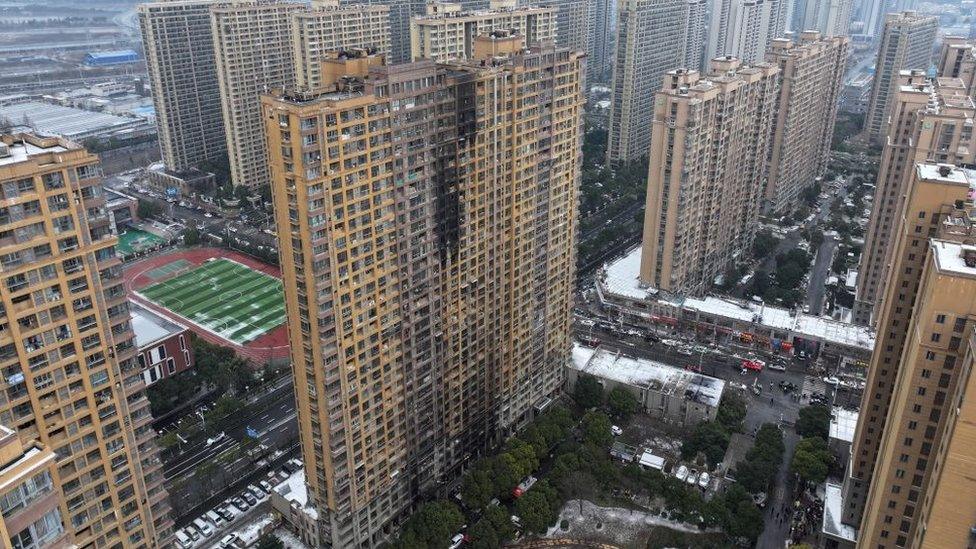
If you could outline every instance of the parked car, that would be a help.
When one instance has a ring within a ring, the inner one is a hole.
[[[270,495],[271,492],[273,488],[271,484],[268,481],[262,480],[258,482],[258,484],[262,489],[263,490]]]
[[[195,518],[192,524],[199,530],[203,537],[209,537],[213,535],[215,531],[213,527],[202,518]]]
[[[203,537],[201,534],[193,524],[189,524],[184,528],[184,532],[195,542],[199,541]]]
[[[686,481],[689,474],[689,471],[687,467],[681,464],[676,471],[674,475],[679,481]]]
[[[780,371],[786,371],[787,369],[785,364],[778,362],[773,362],[768,365],[769,370]]]
[[[189,549],[193,547],[195,543],[193,539],[183,530],[176,530],[175,535],[178,545],[184,549]]]
[[[220,539],[219,545],[219,549],[231,549],[239,546],[240,538],[235,534],[229,534]]]
[[[227,521],[223,516],[217,513],[215,509],[206,512],[204,515],[206,518],[208,520],[216,526],[219,526]]]
[[[710,477],[707,472],[702,472],[698,480],[698,485],[703,489],[707,489],[710,481]]]
[[[247,502],[248,505],[253,506],[257,505],[257,499],[249,492],[245,490],[238,496],[242,499]]]
[[[696,470],[692,469],[686,479],[686,483],[690,485],[695,485],[698,480],[699,474]]]
[[[233,509],[223,505],[218,505],[214,510],[217,514],[223,518],[228,523],[232,521],[236,518],[237,514],[231,510]]]
[[[241,511],[246,511],[252,506],[240,497],[234,497],[231,501],[232,505]]]
[[[623,432],[622,428],[618,426],[614,425],[611,426],[611,431],[613,436],[620,436]]]
[[[464,540],[464,536],[461,532],[452,537],[451,542],[449,549],[457,549],[463,544]]]

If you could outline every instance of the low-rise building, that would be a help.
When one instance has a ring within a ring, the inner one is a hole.
[[[567,365],[566,387],[571,391],[581,375],[590,375],[596,378],[607,391],[619,386],[634,394],[642,410],[653,417],[684,426],[694,426],[702,421],[714,421],[726,381],[646,359],[632,357],[602,348],[592,348],[574,343],[572,358]]]
[[[38,549],[55,549],[73,547],[70,534],[65,528],[66,506],[62,492],[54,453],[37,441],[23,443],[16,431],[0,425],[0,547],[8,547]]]
[[[697,298],[665,293],[642,283],[638,278],[642,248],[638,246],[604,266],[598,273],[596,279],[596,295],[609,317],[630,325],[663,333],[683,333],[720,344],[739,344],[769,351],[803,351],[805,356],[822,357],[829,362],[869,361],[875,342],[875,333],[869,328],[763,303],[711,295]]]
[[[113,189],[106,187],[105,190],[106,203],[105,207],[108,211],[116,233],[120,232],[118,228],[123,227],[130,223],[138,221],[138,200],[134,197]]]
[[[169,320],[130,300],[131,323],[139,350],[138,361],[146,384],[150,385],[164,378],[172,376],[193,367],[193,357],[190,346],[190,334],[186,327]]]
[[[146,182],[149,187],[164,195],[168,198],[179,200],[187,196],[192,196],[202,191],[213,189],[216,185],[215,174],[195,168],[191,168],[178,172],[167,169],[161,161],[149,166],[146,171]]]
[[[272,508],[303,542],[314,548],[319,545],[318,518],[318,513],[313,503],[309,501],[304,468],[300,468],[296,471],[285,481],[272,490],[270,498]]]
[[[820,547],[827,549],[854,549],[857,538],[857,530],[842,521],[842,509],[843,505],[842,486],[828,482],[825,487],[824,510],[822,525],[822,533]]]
[[[850,451],[857,423],[858,414],[857,410],[851,410],[840,407],[833,407],[829,428],[828,447],[836,458],[838,463],[847,463],[850,456]]]

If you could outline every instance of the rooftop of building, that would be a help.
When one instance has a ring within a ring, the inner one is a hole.
[[[42,154],[66,152],[81,147],[71,142],[63,139],[20,133],[22,134],[4,135],[0,141],[0,166],[16,164],[28,161],[33,156]]]
[[[318,514],[313,504],[310,504],[307,490],[305,470],[303,466],[293,473],[283,482],[273,489],[278,495],[285,499],[308,515],[314,520],[317,520]]]
[[[948,164],[924,163],[916,163],[915,167],[917,175],[920,180],[934,181],[968,186],[972,188],[976,187],[976,170],[967,169]]]
[[[577,370],[597,377],[670,395],[682,395],[686,398],[710,406],[718,406],[725,384],[723,380],[685,370],[652,360],[632,357],[602,348],[589,348],[574,342],[572,354],[572,367]]]
[[[841,519],[843,509],[842,486],[828,482],[825,487],[824,512],[822,527],[823,532],[831,537],[849,541],[856,542],[857,536],[857,530],[853,527],[843,523]]]
[[[184,332],[186,328],[155,313],[130,300],[131,323],[137,345],[142,348],[152,345],[174,335]]]
[[[78,139],[99,133],[110,133],[145,124],[145,120],[57,105],[36,100],[31,100],[0,105],[0,119],[6,119],[17,125],[29,127],[35,131],[47,135],[58,135],[73,139]]]
[[[930,245],[936,264],[940,272],[969,277],[976,277],[976,246],[964,244],[957,242],[938,239],[932,239]]]
[[[436,22],[446,19],[472,19],[502,15],[506,15],[517,12],[526,13],[554,12],[555,8],[527,5],[519,5],[515,2],[510,0],[492,0],[489,7],[485,9],[464,10],[460,4],[449,2],[427,2],[427,13],[413,16],[411,20],[421,23]]]
[[[834,406],[832,410],[832,414],[829,429],[829,438],[836,439],[851,443],[853,440],[859,414],[857,410],[851,410],[841,407]]]
[[[666,297],[656,289],[643,284],[639,279],[642,246],[638,245],[623,256],[604,266],[601,284],[605,292],[633,300],[655,301],[665,305],[701,312],[744,322],[749,322],[777,330],[787,330],[797,334],[836,344],[859,348],[870,351],[874,348],[875,334],[868,328],[823,317],[797,312],[781,307],[718,296],[708,296],[700,298],[684,297]]]

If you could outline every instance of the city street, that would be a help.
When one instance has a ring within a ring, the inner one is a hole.
[[[175,448],[164,452],[164,473],[172,501],[181,503],[173,508],[178,519],[202,502],[225,489],[221,484],[223,478],[234,488],[236,481],[260,469],[260,463],[268,455],[273,456],[290,451],[297,441],[298,433],[291,375],[288,375],[271,390],[252,397],[241,412],[221,421],[220,431],[205,428]],[[199,415],[186,416],[190,421],[199,422]],[[199,472],[205,472],[207,478],[196,478]]]
[[[826,280],[829,275],[833,257],[838,245],[837,240],[831,237],[825,237],[816,254],[810,273],[810,283],[807,289],[807,304],[809,307],[810,314],[820,314],[823,308],[825,293],[825,286]]]

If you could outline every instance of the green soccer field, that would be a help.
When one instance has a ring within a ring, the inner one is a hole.
[[[281,281],[236,262],[225,259],[216,259],[163,282],[148,286],[138,292],[150,300],[235,343],[242,344],[251,341],[284,323],[286,315]]]

